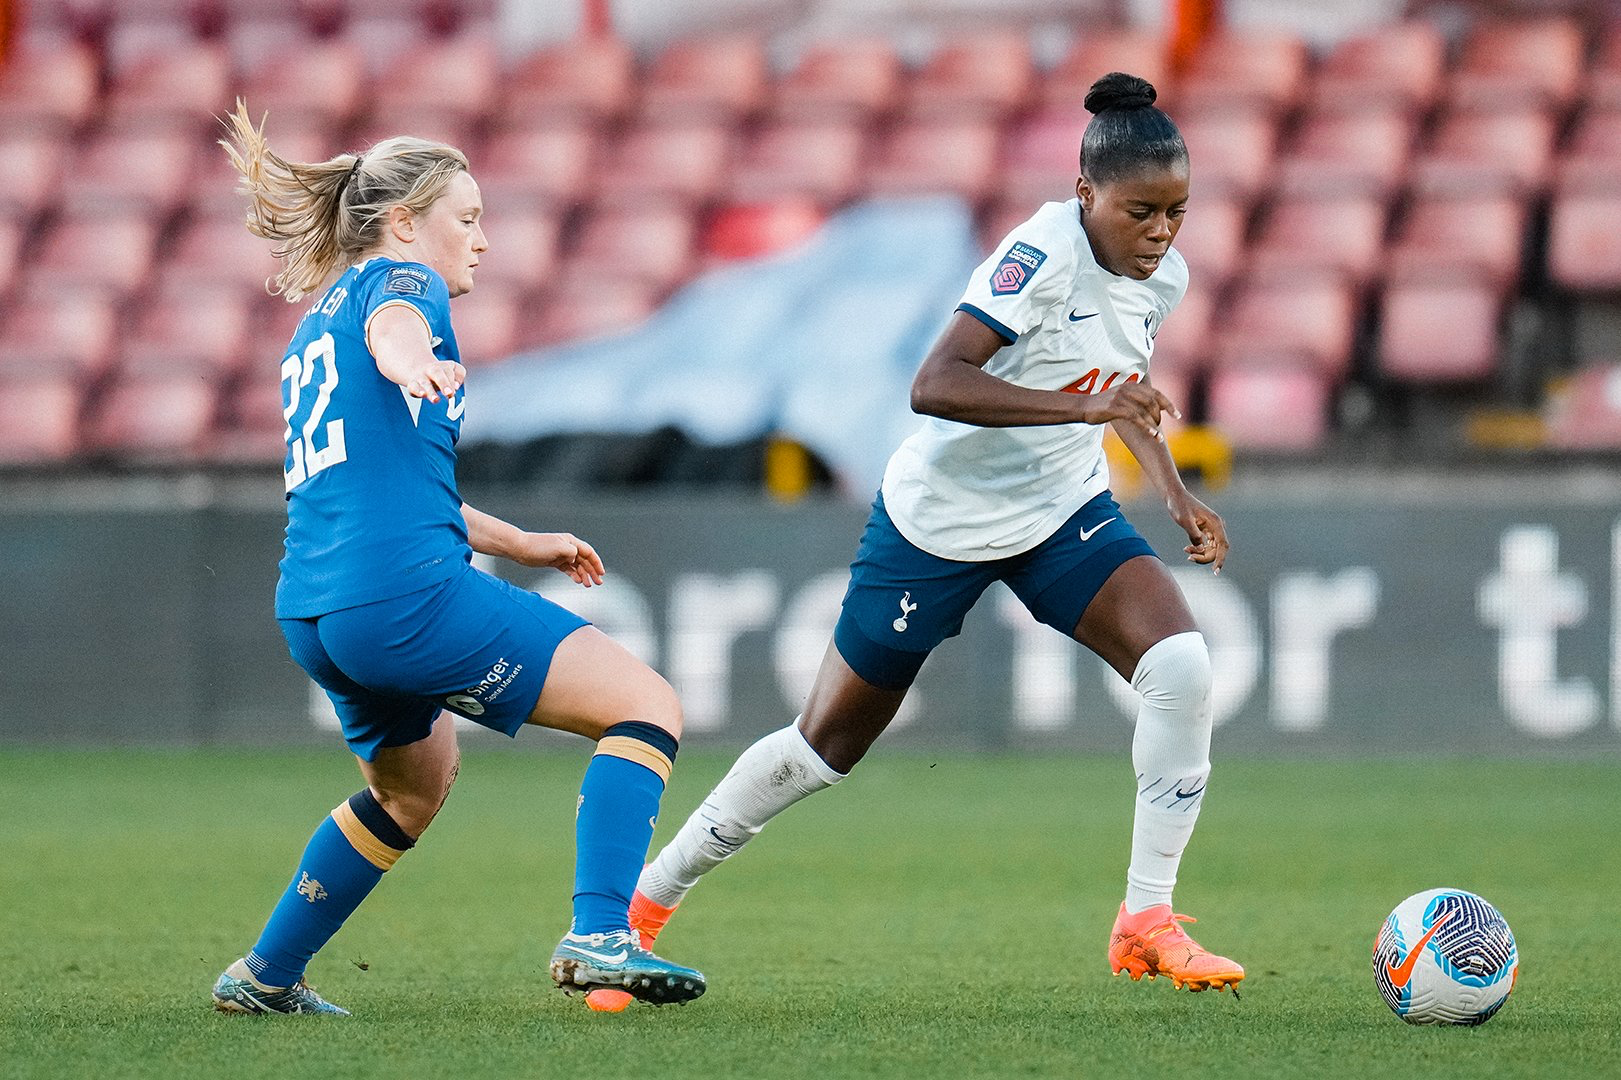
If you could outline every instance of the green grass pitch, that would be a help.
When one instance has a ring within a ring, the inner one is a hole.
[[[1103,947],[1122,885],[1129,833],[1130,767],[1122,758],[876,753],[842,788],[798,806],[695,892],[661,941],[661,951],[705,969],[712,989],[696,1004],[599,1016],[550,988],[545,963],[566,922],[572,873],[571,823],[584,746],[577,752],[471,752],[442,818],[315,962],[310,981],[356,1014],[351,1020],[216,1015],[206,996],[213,977],[251,943],[314,824],[359,782],[342,752],[8,753],[0,762],[0,1077],[642,1077],[652,1080],[734,1077],[1368,1077],[1621,1076],[1621,997],[1614,988],[1621,937],[1614,910],[1621,869],[1621,761],[1220,761],[1178,891],[1178,908],[1201,917],[1195,935],[1248,966],[1242,1000],[1109,976]],[[1519,988],[1500,1014],[1482,1029],[1412,1029],[1391,1016],[1370,979],[1370,944],[1385,913],[1407,894],[1442,884],[1473,888],[1498,905],[1515,929],[1523,958]],[[655,843],[663,842],[731,761],[730,753],[683,753]]]

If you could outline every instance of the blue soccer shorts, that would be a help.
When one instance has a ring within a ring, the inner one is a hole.
[[[443,708],[512,737],[531,715],[559,642],[589,622],[532,593],[469,566],[464,572],[441,584],[402,596],[333,612],[316,618],[279,620],[293,659],[325,690],[335,706],[346,741],[357,756],[372,762],[382,747],[407,745],[426,738]]]
[[[880,492],[860,542],[833,641],[843,658],[857,675],[874,686],[897,690],[909,687],[932,648],[961,631],[964,617],[992,582],[1003,581],[1038,620],[1070,637],[1091,601],[1111,574],[1128,559],[1156,553],[1122,513],[1107,490],[1089,501],[1038,547],[1000,561],[968,562],[944,559],[917,548],[901,534],[888,515]]]

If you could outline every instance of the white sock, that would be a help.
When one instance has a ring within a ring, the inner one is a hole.
[[[1127,875],[1126,909],[1133,914],[1156,904],[1170,904],[1180,859],[1196,823],[1210,769],[1209,754],[1212,725],[1210,700],[1211,670],[1209,651],[1200,632],[1186,632],[1163,639],[1145,652],[1132,678],[1132,686],[1143,695],[1131,752],[1137,780],[1131,860]]]
[[[807,796],[837,783],[845,777],[827,765],[799,732],[797,722],[764,737],[747,749],[675,836],[643,870],[637,889],[661,906],[674,907],[696,883],[699,878],[731,856],[758,833],[771,818]]]

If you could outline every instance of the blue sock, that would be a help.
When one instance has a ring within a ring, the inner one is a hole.
[[[290,883],[245,962],[256,980],[269,987],[291,986],[301,978],[312,956],[330,939],[396,860],[416,842],[386,812],[367,788],[338,806],[313,834]]]
[[[661,799],[678,747],[676,738],[653,724],[629,720],[609,727],[600,740],[582,782],[576,825],[577,847],[573,931],[582,935],[628,929],[628,907],[647,853]]]

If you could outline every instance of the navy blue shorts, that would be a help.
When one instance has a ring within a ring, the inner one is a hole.
[[[1156,554],[1121,511],[1108,490],[1090,500],[1039,546],[1010,558],[983,562],[951,561],[923,551],[907,541],[890,519],[879,493],[862,537],[834,637],[839,652],[857,675],[877,687],[902,690],[910,685],[931,649],[961,631],[964,617],[992,582],[1004,581],[1037,620],[1071,637],[1088,605],[1114,570],[1131,558]]]
[[[335,706],[346,742],[359,757],[372,762],[382,747],[407,745],[425,738],[442,708],[512,737],[531,715],[556,649],[563,638],[589,622],[542,598],[468,565],[466,571],[441,584],[403,596],[332,612],[316,618],[279,620],[293,659],[325,690]]]

